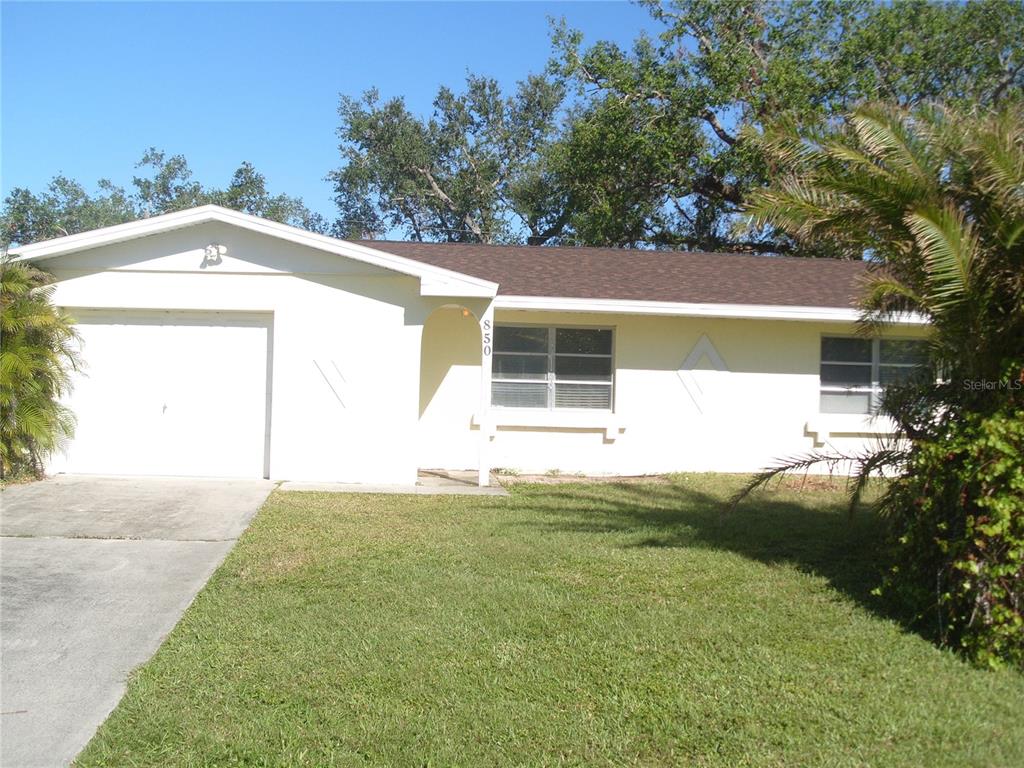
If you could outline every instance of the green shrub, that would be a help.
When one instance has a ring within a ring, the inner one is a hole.
[[[77,367],[76,334],[69,318],[51,303],[53,288],[51,276],[27,264],[13,262],[4,255],[0,261],[0,478],[11,478],[30,474],[41,478],[47,455],[58,449],[73,432],[75,418],[60,402],[60,398],[71,388],[70,371]]]
[[[916,441],[910,451],[904,474],[893,483],[882,504],[891,519],[896,560],[881,591],[914,610],[916,619],[948,645],[960,648],[974,661],[995,666],[1002,660],[1024,667],[1024,448],[1024,409],[1009,407],[988,416],[969,412],[947,424],[939,439]]]

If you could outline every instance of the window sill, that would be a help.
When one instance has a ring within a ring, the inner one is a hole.
[[[805,434],[813,437],[816,445],[822,445],[828,438],[837,437],[880,437],[893,435],[896,431],[895,425],[889,417],[866,414],[837,414],[821,413],[806,422],[805,427]]]
[[[507,408],[495,407],[487,410],[483,415],[478,414],[473,417],[473,425],[484,430],[492,437],[499,427],[578,430],[604,431],[604,440],[613,442],[625,429],[614,412],[608,410],[568,409],[554,409]]]

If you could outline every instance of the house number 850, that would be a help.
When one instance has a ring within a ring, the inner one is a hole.
[[[491,320],[486,318],[483,322],[483,332],[482,336],[483,348],[483,354],[485,357],[491,355],[492,347]]]

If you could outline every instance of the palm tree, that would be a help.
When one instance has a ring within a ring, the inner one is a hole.
[[[78,367],[76,345],[77,337],[69,318],[51,303],[52,277],[28,264],[13,262],[5,254],[0,261],[0,478],[25,471],[41,477],[46,456],[58,448],[73,433],[74,421],[71,412],[60,403],[60,398],[70,389],[70,372]]]
[[[915,312],[929,321],[933,378],[888,389],[879,409],[898,426],[895,436],[876,450],[853,455],[816,452],[786,460],[755,477],[734,502],[783,473],[821,463],[853,462],[857,469],[851,496],[851,510],[857,505],[868,478],[882,470],[894,477],[879,506],[892,525],[895,566],[888,581],[914,605],[917,615],[938,617],[940,640],[959,645],[979,660],[1008,659],[1024,665],[1024,377],[1024,105],[1018,102],[993,113],[956,113],[934,105],[909,111],[894,106],[867,105],[813,135],[800,135],[789,125],[751,138],[774,164],[778,181],[754,195],[749,210],[752,226],[781,228],[812,252],[871,262],[861,301],[861,331],[870,335],[902,313]],[[990,382],[995,388],[970,386],[972,382]]]
[[[864,330],[872,331],[902,311],[922,314],[933,327],[934,360],[951,380],[1000,378],[1007,358],[1019,353],[1024,335],[1024,315],[1020,311],[1024,294],[1024,110],[1019,102],[995,114],[963,115],[932,106],[912,112],[885,105],[864,106],[852,113],[843,124],[814,137],[799,137],[786,127],[755,139],[784,171],[777,184],[754,195],[749,211],[755,224],[783,228],[805,246],[828,248],[839,257],[870,260],[876,265],[862,300]]]
[[[751,135],[779,172],[777,183],[754,194],[747,211],[753,226],[782,228],[811,252],[871,262],[861,301],[860,331],[869,336],[904,313],[917,313],[930,323],[931,363],[941,380],[912,384],[887,390],[879,409],[898,425],[896,439],[879,451],[853,457],[815,452],[784,463],[758,476],[751,487],[759,487],[779,473],[821,462],[833,464],[852,460],[860,467],[853,502],[870,472],[905,461],[906,440],[932,433],[963,413],[998,409],[1019,392],[1007,386],[994,397],[991,391],[964,387],[964,381],[1005,382],[1020,375],[1024,352],[1024,108],[1018,102],[997,113],[963,115],[933,105],[912,112],[895,106],[863,105],[841,122],[812,135],[801,135],[785,124],[763,135]]]

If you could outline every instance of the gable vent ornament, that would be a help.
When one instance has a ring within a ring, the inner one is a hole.
[[[212,243],[205,247],[204,252],[204,258],[200,268],[205,269],[211,267],[220,265],[223,261],[223,257],[226,253],[226,246],[220,244]]]

